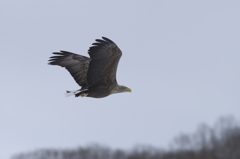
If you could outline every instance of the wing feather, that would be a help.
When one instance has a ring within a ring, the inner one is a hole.
[[[90,59],[88,57],[76,54],[66,51],[62,51],[58,52],[54,52],[53,54],[59,56],[54,56],[50,57],[49,64],[52,65],[58,65],[67,69],[74,79],[78,85],[82,86],[82,89],[84,89],[88,87],[87,82],[87,75]]]
[[[96,43],[93,43],[88,52],[90,56],[91,60],[89,66],[87,77],[87,80],[89,87],[98,84],[100,84],[108,82],[116,82],[116,74],[118,63],[121,57],[122,53],[121,51],[115,43],[109,39],[105,37],[102,37],[102,39],[96,39]]]

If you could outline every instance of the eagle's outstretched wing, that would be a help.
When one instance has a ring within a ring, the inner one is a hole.
[[[121,51],[115,43],[109,39],[105,37],[102,37],[102,39],[96,39],[96,43],[93,43],[88,52],[90,56],[91,60],[89,66],[87,77],[87,80],[89,87],[98,84],[100,84],[108,82],[116,82],[116,73],[118,65],[118,63],[122,55]]]
[[[65,67],[70,73],[74,79],[78,84],[78,85],[82,86],[82,89],[84,89],[88,87],[87,82],[87,75],[90,58],[80,55],[65,51],[61,51],[52,53],[58,56],[54,56],[50,57],[49,64],[52,65],[58,65],[62,67]]]

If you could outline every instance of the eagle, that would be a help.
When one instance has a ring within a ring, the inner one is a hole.
[[[81,88],[75,91],[66,91],[66,96],[75,95],[75,97],[84,97],[101,98],[106,97],[112,94],[126,92],[131,92],[131,89],[127,87],[122,85],[118,85],[117,79],[116,78],[116,74],[119,61],[122,55],[120,48],[111,40],[103,36],[102,39],[96,39],[96,42],[92,44],[88,51],[89,57],[88,57],[70,52],[67,51],[53,52],[54,56],[51,56],[49,60],[49,65],[57,65],[66,68],[76,82]]]

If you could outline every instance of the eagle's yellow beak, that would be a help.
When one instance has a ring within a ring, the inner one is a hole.
[[[132,92],[132,91],[129,87],[127,90],[128,92]]]

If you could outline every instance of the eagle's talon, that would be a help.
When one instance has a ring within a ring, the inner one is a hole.
[[[78,96],[83,97],[85,97],[89,94],[87,93],[82,93]]]

